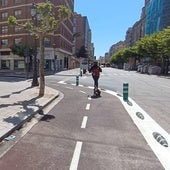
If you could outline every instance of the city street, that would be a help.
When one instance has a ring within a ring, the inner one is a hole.
[[[142,74],[135,71],[127,71],[118,69],[110,68],[103,68],[103,73],[102,73],[100,78],[99,83],[100,88],[105,89],[111,90],[122,94],[123,92],[123,83],[126,82],[129,84],[129,98],[133,99],[136,103],[140,106],[164,129],[170,134],[170,124],[169,126],[170,118],[169,113],[170,107],[169,102],[170,104],[170,85],[169,87],[170,81],[170,77],[166,77],[154,75]],[[72,83],[74,84],[76,80],[75,76],[64,76],[56,74],[55,76],[51,76],[47,78],[48,82],[50,82],[54,83],[60,81],[62,81],[68,83]],[[90,74],[89,73],[80,78],[80,84],[82,84],[86,86],[93,86],[93,82]]]
[[[0,50],[0,170],[170,170],[170,47],[170,0],[149,0],[132,2],[126,1],[108,1],[104,4],[89,0],[83,1],[66,0],[28,1],[15,0],[15,1],[2,0],[0,4],[1,17]]]
[[[163,168],[159,161],[154,154],[128,115],[118,99],[102,91],[102,98],[92,99],[89,97],[93,92],[93,90],[88,88],[75,86],[67,84],[53,83],[51,87],[55,88],[63,93],[63,99],[38,123],[6,153],[0,160],[0,169],[14,170],[22,169],[26,170],[33,169],[46,169],[59,170],[68,169],[72,170],[79,169],[83,170],[92,169],[96,170],[111,169],[127,169],[131,170],[142,169],[140,170],[146,169],[161,170]]]
[[[90,74],[88,73],[79,78],[79,86],[76,86],[76,75],[79,74],[79,69],[62,72],[46,77],[46,85],[61,92],[59,98],[42,111],[46,114],[38,123],[34,118],[18,131],[14,133],[16,140],[3,143],[0,145],[1,155],[3,155],[0,160],[0,169],[13,170],[30,170],[34,169],[55,170],[64,170],[62,169],[79,170],[94,170],[105,169],[110,170],[114,169],[119,170],[127,169],[132,170],[144,170],[142,169],[156,170],[167,169],[169,165],[168,161],[169,147],[163,146],[155,140],[152,134],[152,130],[156,129],[156,132],[160,132],[166,138],[166,133],[154,122],[165,122],[164,126],[159,125],[165,129],[170,129],[168,118],[164,119],[168,111],[168,106],[164,108],[164,101],[169,102],[168,91],[163,98],[163,92],[168,89],[168,78],[159,77],[152,75],[145,75],[134,72],[130,72],[111,68],[104,68],[99,81],[99,85],[102,90],[102,94],[100,98],[92,99],[91,96],[93,93],[93,82]],[[129,101],[132,102],[133,106],[123,101],[121,96],[122,92],[122,86],[123,82],[129,82]],[[145,118],[144,120],[140,120],[136,115],[136,108],[142,112]],[[161,84],[155,83],[161,80],[162,82],[160,88],[163,87],[161,100],[159,100],[161,91],[156,89]],[[156,113],[150,112],[155,110],[156,100],[158,104]],[[164,109],[164,117],[158,111]],[[168,144],[170,139],[167,138]],[[154,113],[157,117],[153,117]],[[143,107],[150,105],[150,107]],[[147,100],[145,100],[147,94]],[[152,120],[149,116],[153,118]]]

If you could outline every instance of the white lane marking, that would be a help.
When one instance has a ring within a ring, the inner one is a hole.
[[[124,101],[122,97],[118,96],[117,96],[115,92],[108,90],[106,90],[104,91],[117,97],[118,97],[125,108],[127,112],[140,131],[144,137],[148,144],[151,148],[163,166],[166,170],[170,170],[170,160],[169,162],[170,154],[170,147],[165,147],[158,143],[153,136],[153,132],[157,132],[161,134],[167,141],[170,146],[170,135],[154,120],[139,106],[130,98],[129,97],[129,101],[134,105],[132,106],[128,105],[127,102]],[[143,114],[145,118],[144,120],[139,119],[136,115],[136,112],[139,112]]]
[[[91,100],[91,96],[88,96],[88,100]]]
[[[63,81],[59,81],[58,83],[63,84],[67,84]]]
[[[70,168],[69,170],[77,170],[80,156],[82,146],[82,142],[81,141],[77,141],[74,152],[71,163]]]
[[[88,116],[84,116],[83,119],[81,126],[81,128],[86,128],[87,120],[88,120]]]
[[[80,91],[81,93],[85,94],[87,93],[81,90]]]
[[[89,110],[90,108],[90,104],[87,104],[86,106],[86,110]]]
[[[95,88],[91,86],[87,86],[89,87],[88,88],[93,89]]]
[[[169,170],[170,168],[170,160],[169,162],[170,154],[170,147],[165,148],[165,147],[158,143],[154,138],[152,134],[154,133],[152,132],[157,132],[161,134],[167,141],[170,146],[170,135],[157,123],[141,108],[131,99],[129,97],[129,99],[133,104],[133,106],[129,106],[126,101],[125,103],[123,99],[123,98],[119,96],[117,96],[117,93],[113,91],[109,90],[105,90],[104,92],[111,94],[117,97],[121,101],[127,112],[130,116],[144,137],[148,144],[151,148],[163,166],[166,170]],[[141,120],[136,116],[136,112],[140,112],[144,115],[145,119],[146,120]],[[95,87],[88,86],[88,88],[92,89]],[[86,107],[87,109],[87,106]]]

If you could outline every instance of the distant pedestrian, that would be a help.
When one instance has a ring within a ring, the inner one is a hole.
[[[89,72],[93,74],[92,75],[94,82],[94,88],[97,88],[98,90],[98,81],[100,76],[100,72],[102,72],[102,70],[100,66],[98,65],[98,61],[94,61],[94,62],[93,66],[89,69]]]

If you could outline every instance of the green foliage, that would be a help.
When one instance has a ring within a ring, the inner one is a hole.
[[[125,47],[127,48],[123,48],[118,51],[117,52],[112,55],[114,56],[111,56],[110,61],[110,62],[120,64],[118,63],[122,63],[127,62],[129,57],[136,57],[137,55],[136,48],[134,47]]]
[[[61,5],[59,6],[58,7],[58,14],[59,12],[58,17],[59,21],[61,21],[61,20],[70,18],[72,14],[71,10],[66,6],[62,5]]]
[[[129,57],[135,57],[140,60],[140,59],[144,59],[148,58],[151,61],[155,62],[164,58],[168,56],[170,56],[170,27],[167,28],[149,36],[146,36],[137,41],[135,45],[133,47],[129,47],[123,48],[118,51],[111,56],[110,61],[110,62],[115,63],[120,63],[125,62],[127,61]]]
[[[158,32],[158,35],[160,39],[159,48],[159,49],[162,53],[162,54],[166,56],[170,56],[170,27],[167,28],[162,31]]]
[[[10,16],[8,19],[8,23],[11,25],[17,25],[18,24],[17,20],[14,16]]]
[[[43,96],[44,94],[45,85],[44,70],[44,49],[43,42],[45,37],[50,34],[54,32],[57,27],[58,26],[65,20],[72,16],[71,15],[71,10],[66,6],[59,6],[57,11],[50,1],[46,1],[45,3],[41,3],[36,6],[37,11],[36,20],[31,22],[28,21],[24,23],[18,23],[16,18],[13,16],[9,17],[8,22],[11,25],[16,25],[28,31],[36,36],[36,38],[39,38],[39,46],[40,58],[39,67],[40,83],[40,87],[39,96]],[[13,51],[21,56],[22,56],[22,52],[24,51],[16,48]],[[58,15],[57,18],[56,20],[55,15],[56,11]]]
[[[26,22],[24,26],[23,24],[24,28],[24,29],[28,30],[32,30],[33,28],[33,24],[30,22]]]
[[[30,55],[34,53],[33,49],[32,49],[29,47],[25,45],[20,45],[22,44],[18,45],[14,44],[14,45],[10,47],[11,50],[13,54],[17,55],[21,57],[24,57],[26,55]],[[27,53],[27,54],[24,53],[28,52]]]
[[[159,48],[159,42],[160,44],[159,37],[156,35],[158,34],[153,34],[149,36],[146,36],[136,43],[137,50],[139,54],[141,54],[142,57],[145,58],[143,57],[148,57],[154,60],[155,60],[160,56],[160,52],[158,52]]]

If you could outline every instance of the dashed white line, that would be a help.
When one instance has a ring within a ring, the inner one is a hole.
[[[84,116],[83,119],[81,126],[81,128],[86,128],[88,117],[86,116]]]
[[[86,106],[86,110],[89,110],[90,108],[90,104],[87,104]]]
[[[67,84],[63,81],[59,81],[58,83],[63,84]]]
[[[81,93],[85,94],[87,93],[81,90],[80,91]]]
[[[88,88],[93,89],[95,88],[91,86],[87,86],[89,87]]]
[[[170,135],[162,128],[141,108],[131,99],[130,100],[132,101],[133,105],[133,107],[129,106],[123,101],[122,97],[118,96],[116,92],[108,90],[105,90],[105,92],[113,95],[120,99],[120,100],[130,116],[146,140],[148,144],[151,148],[161,163],[166,170],[170,169],[170,164],[169,160],[170,154],[170,148],[168,147],[166,148],[160,145],[153,137],[153,132],[158,132],[164,136],[169,145],[170,141]],[[77,168],[79,160],[82,144],[82,142],[78,141],[75,149],[72,161],[70,168],[70,170],[77,170]],[[145,119],[145,121],[141,121],[140,119],[135,116],[137,111],[142,113],[144,115]],[[89,110],[90,108],[90,104],[87,104],[86,106],[86,110]],[[65,82],[61,81],[57,83],[67,84]],[[95,87],[87,86],[87,88],[93,89]],[[148,123],[148,122],[150,122],[149,126]],[[90,100],[89,96],[88,99]],[[74,85],[76,84],[71,84]]]
[[[88,100],[91,100],[91,96],[88,96]]]
[[[77,141],[74,152],[71,163],[70,168],[69,170],[77,170],[80,156],[82,146],[82,142],[81,141]]]

